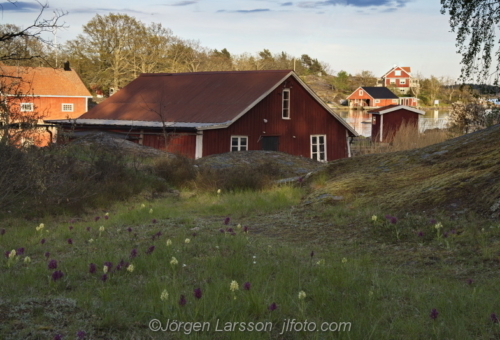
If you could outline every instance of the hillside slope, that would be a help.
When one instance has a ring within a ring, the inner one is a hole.
[[[304,201],[305,204],[338,202],[338,196],[344,197],[341,201],[349,203],[354,207],[372,205],[398,212],[427,211],[448,211],[455,214],[472,211],[498,218],[500,214],[500,124],[490,128],[466,135],[421,149],[385,154],[370,155],[335,161],[313,178],[313,182],[321,182],[322,186],[316,186]]]

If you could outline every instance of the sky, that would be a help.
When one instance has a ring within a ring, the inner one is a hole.
[[[441,14],[439,0],[297,0],[132,0],[109,1],[95,0],[39,0],[49,5],[42,14],[42,18],[50,20],[54,15],[54,11],[67,12],[61,19],[67,28],[57,30],[57,42],[62,43],[83,33],[82,27],[97,14],[121,13],[132,16],[146,24],[161,23],[163,27],[170,28],[179,38],[198,41],[201,46],[220,50],[225,48],[232,54],[248,53],[255,55],[264,49],[270,50],[273,54],[284,52],[296,57],[306,54],[328,65],[331,74],[344,70],[352,74],[367,70],[380,77],[395,65],[411,67],[413,74],[419,73],[422,77],[448,77],[454,80],[460,75],[460,55],[456,54],[455,35],[450,29],[448,15]],[[15,1],[14,5],[5,0],[0,0],[0,23],[28,27],[40,13],[40,4],[35,1]]]

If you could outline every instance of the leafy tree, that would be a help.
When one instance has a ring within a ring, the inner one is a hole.
[[[500,48],[497,46],[498,42],[495,37],[496,31],[499,27],[500,21],[500,2],[496,0],[441,0],[441,13],[450,15],[450,25],[453,32],[456,32],[458,52],[462,57],[461,80],[465,82],[471,79],[476,75],[476,80],[481,83],[491,79],[497,85],[500,75]],[[493,68],[494,72],[491,72],[492,63],[496,64]],[[498,49],[494,52],[495,47]]]

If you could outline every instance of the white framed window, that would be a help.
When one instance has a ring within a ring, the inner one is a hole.
[[[65,112],[73,112],[74,110],[74,104],[70,103],[63,103],[62,106],[62,111]]]
[[[318,161],[326,162],[326,135],[312,135],[310,136],[311,146],[311,159],[317,160]]]
[[[284,89],[282,95],[282,118],[285,119],[290,119],[290,90],[288,89]]]
[[[401,76],[401,70],[396,70],[395,73],[396,76]]]
[[[21,103],[20,107],[20,111],[23,112],[30,112],[34,111],[34,107],[33,103]]]
[[[380,103],[380,100],[379,99],[375,99],[374,102],[375,103]]]
[[[390,79],[390,84],[396,84],[396,79]]]
[[[247,151],[248,149],[248,137],[246,136],[231,136],[231,141],[230,150],[231,152],[240,151]]]
[[[406,84],[406,79],[400,79],[400,84]]]
[[[363,96],[363,90],[359,90],[359,96]]]
[[[398,99],[392,99],[392,103],[398,104],[396,103],[398,103]]]

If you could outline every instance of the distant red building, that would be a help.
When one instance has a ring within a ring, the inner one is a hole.
[[[385,87],[393,88],[401,94],[409,94],[412,88],[415,88],[419,86],[418,80],[411,76],[411,67],[406,67],[395,66],[383,75],[379,80],[377,85]]]
[[[392,105],[368,111],[372,116],[372,131],[371,136],[372,142],[381,142],[388,143],[392,142],[396,133],[403,124],[414,126],[418,129],[419,116],[425,114],[425,112],[411,107],[400,105]]]
[[[386,87],[358,87],[351,95],[347,97],[349,107],[351,108],[368,109],[374,107],[383,107],[389,105],[397,105],[399,102],[399,97],[397,96]]]
[[[251,150],[273,150],[306,157],[321,161],[328,161],[350,156],[350,139],[357,135],[354,129],[324,103],[292,70],[276,71],[252,71],[143,74],[116,93],[75,120],[51,120],[47,122],[57,124],[77,135],[85,134],[94,131],[104,131],[144,145],[173,152],[179,152],[191,158],[197,158],[220,153]]]

